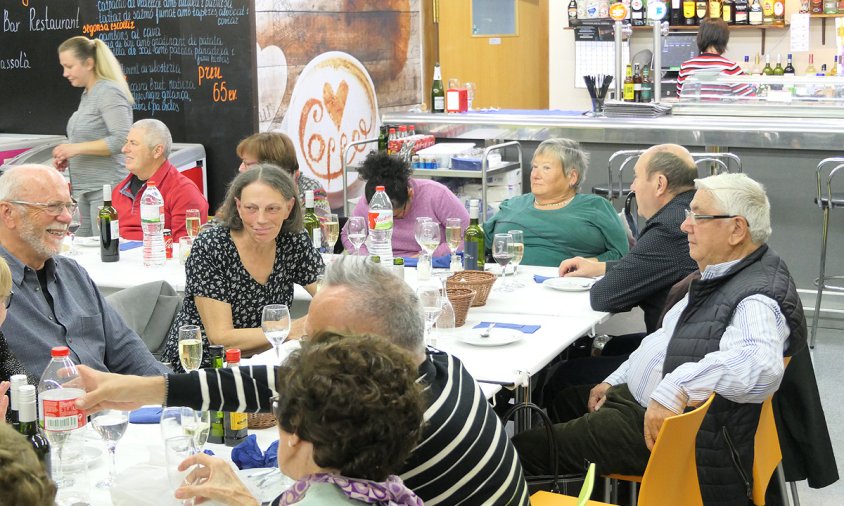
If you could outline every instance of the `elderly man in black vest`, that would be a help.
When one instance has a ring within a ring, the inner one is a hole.
[[[579,472],[585,459],[598,464],[602,473],[643,474],[657,434],[664,420],[706,400],[713,392],[717,395],[699,432],[697,462],[704,504],[747,504],[752,481],[753,440],[762,402],[777,390],[784,374],[783,355],[791,355],[805,345],[806,325],[798,294],[784,261],[765,244],[770,235],[770,206],[763,187],[743,174],[724,174],[696,180],[697,191],[681,228],[688,236],[690,255],[700,267],[700,278],[692,281],[688,294],[665,313],[662,327],[645,338],[632,356],[602,383],[593,387],[574,388],[556,400],[556,411],[567,421],[554,425],[555,442],[559,448],[561,472]],[[543,431],[531,431],[513,438],[527,474],[547,473],[547,439]]]

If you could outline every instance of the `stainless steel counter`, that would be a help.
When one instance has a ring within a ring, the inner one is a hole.
[[[844,120],[819,118],[676,116],[642,119],[620,118],[594,118],[582,116],[543,114],[525,114],[466,113],[462,114],[386,113],[383,120],[388,123],[407,123],[415,125],[417,133],[430,133],[439,138],[515,140],[540,142],[548,138],[561,137],[573,138],[582,143],[650,145],[669,142],[689,146],[732,148],[840,151],[844,145]]]

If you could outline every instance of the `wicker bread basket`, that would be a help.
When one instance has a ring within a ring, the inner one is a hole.
[[[277,421],[275,417],[272,413],[248,413],[247,420],[249,430],[250,429],[264,429],[273,427],[277,425]]]
[[[462,327],[465,323],[468,311],[476,295],[475,290],[464,288],[447,288],[447,297],[453,306],[455,319],[455,327]]]
[[[447,278],[446,285],[447,289],[464,288],[474,290],[476,294],[471,306],[476,307],[485,305],[491,289],[495,281],[496,277],[493,273],[481,271],[463,271],[455,274]]]

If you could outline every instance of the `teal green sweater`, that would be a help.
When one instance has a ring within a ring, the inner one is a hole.
[[[524,232],[525,251],[522,263],[527,265],[558,266],[563,260],[577,256],[589,258],[597,257],[600,261],[617,260],[626,254],[629,248],[626,233],[618,215],[610,203],[605,198],[590,194],[577,194],[571,202],[562,209],[542,210],[534,208],[535,197],[529,193],[502,202],[499,212],[482,225],[485,231],[485,244],[488,250],[495,233],[506,233],[512,230],[520,230]]]

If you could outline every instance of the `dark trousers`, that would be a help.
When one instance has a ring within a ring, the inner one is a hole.
[[[625,384],[612,387],[608,390],[606,403],[595,413],[587,413],[588,396],[592,385],[570,388],[558,395],[553,405],[549,407],[549,416],[560,422],[553,425],[554,441],[558,449],[559,470],[561,474],[583,473],[585,461],[596,463],[598,473],[643,474],[650,455],[645,443],[643,434],[645,409],[634,398]],[[531,475],[549,474],[551,470],[548,460],[548,440],[544,429],[537,429],[516,435],[513,440],[526,474]]]

